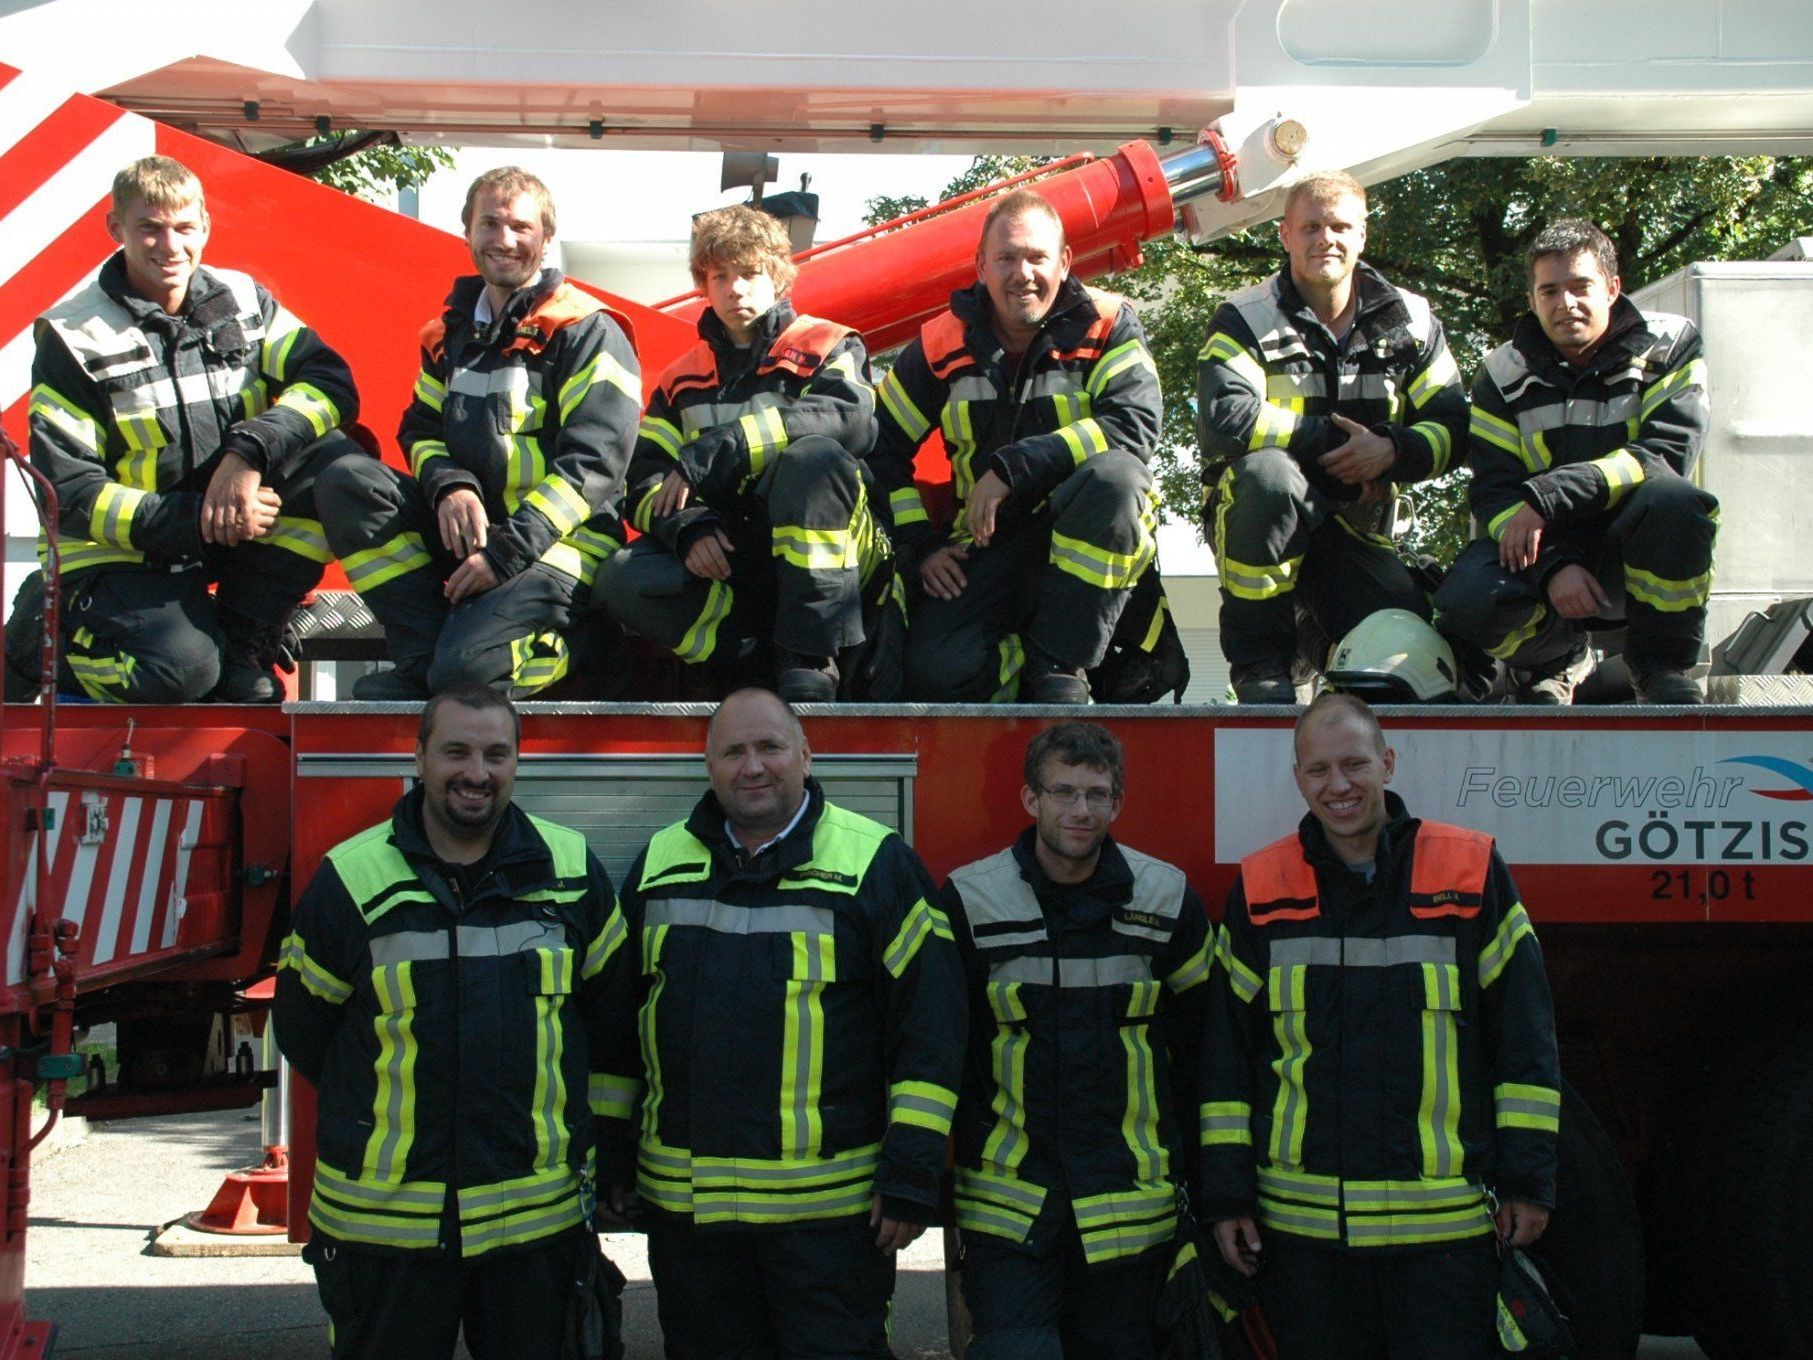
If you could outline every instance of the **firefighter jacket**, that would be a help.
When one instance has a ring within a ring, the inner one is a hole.
[[[1447,472],[1466,430],[1467,397],[1441,325],[1424,297],[1389,284],[1375,269],[1361,261],[1353,277],[1358,296],[1353,323],[1345,338],[1337,341],[1300,295],[1287,269],[1228,297],[1213,314],[1199,359],[1198,435],[1204,483],[1213,487],[1230,461],[1264,448],[1283,449],[1295,459],[1312,485],[1332,500],[1355,500],[1360,488],[1341,483],[1322,469],[1317,459],[1349,439],[1330,417],[1337,413],[1391,439],[1397,454],[1389,480],[1415,483]]]
[[[623,319],[549,269],[510,298],[501,315],[480,326],[473,312],[485,288],[477,275],[457,279],[442,315],[423,329],[421,370],[397,437],[430,507],[455,488],[471,489],[482,498],[491,522],[484,554],[500,581],[512,578],[540,559],[589,585],[602,558],[622,545],[624,537],[618,511],[641,398],[639,369]]]
[[[1159,380],[1141,325],[1128,302],[1067,276],[1038,336],[1024,356],[1009,357],[992,329],[987,289],[980,283],[952,293],[950,309],[925,324],[878,386],[878,438],[872,460],[878,480],[888,492],[895,539],[923,557],[939,540],[913,481],[915,452],[936,427],[951,461],[955,503],[960,507],[980,477],[992,470],[1018,494],[1028,487],[1039,504],[1089,458],[1119,448],[1150,464],[1159,438],[1162,410]]]
[[[784,299],[758,320],[751,345],[738,348],[715,313],[708,309],[698,319],[699,343],[663,372],[644,412],[628,476],[627,517],[638,531],[650,533],[676,552],[697,525],[716,522],[735,509],[738,498],[791,444],[814,434],[832,439],[857,459],[867,454],[874,441],[874,401],[865,346],[859,333],[836,323],[798,314]],[[698,496],[681,511],[652,524],[651,506],[663,480],[678,466]]]
[[[184,311],[175,316],[131,292],[121,253],[105,262],[96,280],[37,319],[29,414],[30,458],[58,492],[61,569],[67,573],[110,564],[182,565],[201,561],[200,508],[222,451],[235,452],[270,481],[280,481],[306,447],[357,416],[358,401],[349,367],[318,336],[246,274],[198,268],[190,280]],[[267,542],[323,563],[331,558],[318,521],[282,516]]]
[[[1200,1125],[1204,1217],[1219,1220],[1255,1212],[1265,1228],[1324,1244],[1360,1248],[1421,1247],[1490,1233],[1487,1195],[1553,1205],[1560,1101],[1558,1065],[1549,992],[1537,939],[1505,865],[1485,834],[1408,817],[1400,798],[1386,794],[1387,816],[1371,882],[1338,861],[1312,815],[1297,832],[1244,859],[1219,933],[1209,1003]]]
[[[1205,911],[1179,869],[1108,840],[1092,878],[1077,885],[1054,884],[1037,864],[1035,829],[1028,829],[1011,848],[955,871],[942,894],[966,964],[970,993],[969,1043],[955,1133],[955,1201],[960,1229],[1002,1238],[1044,1253],[1053,1229],[1075,1228],[1089,1264],[1132,1255],[1171,1241],[1177,1222],[1178,1189],[1192,1167],[1198,1059],[1211,961],[1210,931]]]
[[[580,833],[508,808],[476,883],[436,858],[423,831],[420,787],[400,800],[391,818],[329,850],[298,905],[292,932],[282,944],[274,1013],[280,1047],[295,1069],[319,1087],[316,1176],[309,1213],[312,1226],[334,1239],[381,1251],[437,1252],[469,1258],[542,1239],[586,1221],[591,1211],[595,1139],[599,1174],[620,1181],[627,1175],[635,1101],[633,1009],[624,923],[607,878]]]
[[[642,973],[640,1027],[645,1084],[637,1184],[643,1203],[704,1225],[770,1226],[865,1219],[878,1192],[886,1216],[923,1224],[934,1217],[961,1067],[965,1014],[961,962],[924,866],[895,832],[826,802],[817,782],[808,780],[805,814],[782,838],[749,857],[734,843],[717,799],[708,792],[688,818],[656,834],[625,878],[624,908]]]
[[[1533,506],[1556,530],[1615,509],[1644,480],[1691,476],[1708,429],[1709,409],[1700,335],[1684,317],[1642,311],[1622,296],[1614,304],[1605,340],[1582,368],[1567,364],[1531,313],[1520,319],[1511,341],[1489,354],[1474,385],[1468,452],[1473,477],[1469,495],[1473,514],[1495,541],[1520,506]],[[1538,570],[1546,577],[1552,568],[1539,561]],[[1565,533],[1552,548],[1564,551]],[[1545,534],[1543,557],[1552,554]]]

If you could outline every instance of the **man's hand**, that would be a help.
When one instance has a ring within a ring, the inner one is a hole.
[[[1236,1218],[1214,1222],[1212,1230],[1223,1259],[1228,1266],[1244,1276],[1251,1277],[1257,1272],[1262,1244],[1255,1222],[1251,1216],[1241,1216]]]
[[[881,1196],[877,1193],[872,1199],[870,1226],[877,1229],[876,1245],[885,1253],[892,1254],[908,1246],[925,1231],[926,1224],[901,1221],[886,1217],[882,1213]]]
[[[1350,437],[1345,442],[1319,457],[1319,465],[1331,475],[1348,484],[1371,483],[1384,476],[1396,462],[1395,446],[1389,437],[1374,433],[1366,427],[1342,415],[1336,414],[1330,417],[1331,421]]]
[[[978,546],[987,547],[994,533],[999,506],[1009,495],[1010,487],[992,468],[978,480],[966,501],[964,512],[968,531]]]
[[[633,1229],[633,1217],[640,1207],[633,1190],[623,1185],[607,1184],[600,1187],[599,1199],[594,1215],[594,1227],[607,1231],[620,1231]]]
[[[1584,567],[1577,564],[1571,564],[1556,571],[1547,583],[1547,591],[1551,604],[1562,617],[1570,619],[1582,619],[1596,616],[1609,609],[1612,603],[1600,582]]]
[[[209,482],[200,513],[200,532],[205,543],[230,547],[244,541],[268,535],[275,522],[282,503],[276,492],[262,486],[260,473],[237,454],[229,451],[223,454]]]
[[[1500,565],[1511,571],[1521,571],[1536,562],[1546,525],[1545,517],[1526,503],[1520,507],[1506,525],[1498,544]]]
[[[729,581],[731,574],[729,555],[736,550],[722,529],[714,526],[709,532],[701,535],[687,550],[684,560],[685,567],[693,576],[721,581]]]
[[[487,546],[488,518],[481,498],[469,488],[461,487],[451,491],[440,500],[437,510],[437,520],[442,542],[448,552],[463,562]]]
[[[660,519],[677,512],[685,507],[691,499],[692,488],[683,471],[676,467],[666,475],[651,504],[650,513],[652,519]]]
[[[969,559],[967,551],[955,545],[946,545],[929,554],[921,563],[919,569],[921,583],[927,594],[946,601],[957,599],[966,587],[967,579],[959,564]]]
[[[445,582],[444,593],[451,605],[457,605],[497,586],[499,581],[488,559],[480,552],[473,552],[463,560]]]
[[[1531,1245],[1542,1236],[1550,1220],[1550,1210],[1546,1207],[1526,1201],[1508,1200],[1501,1203],[1497,1211],[1495,1223],[1498,1236],[1510,1246],[1521,1248]]]

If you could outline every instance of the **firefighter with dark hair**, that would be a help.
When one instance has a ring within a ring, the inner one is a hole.
[[[1690,671],[1700,662],[1717,530],[1718,500],[1691,480],[1710,417],[1701,338],[1686,317],[1640,310],[1623,295],[1614,243],[1592,223],[1569,218],[1544,229],[1526,252],[1531,311],[1520,320],[1510,341],[1488,355],[1474,386],[1469,448],[1471,511],[1487,535],[1464,549],[1435,597],[1443,628],[1507,662],[1520,701],[1548,705],[1570,704],[1576,684],[1592,669],[1586,629],[1627,625],[1626,660],[1640,701],[1696,705],[1704,698]]]
[[[597,633],[573,625],[602,561],[624,542],[618,508],[641,401],[639,370],[623,318],[543,264],[556,227],[553,200],[539,178],[512,166],[480,175],[469,188],[461,218],[477,275],[457,279],[441,316],[423,328],[420,372],[398,434],[410,474],[373,461],[349,464],[323,480],[319,491],[330,540],[350,582],[383,626],[393,668],[361,677],[352,688],[358,700],[412,700],[457,683],[489,684],[521,699],[603,659],[582,649]]]
[[[88,285],[38,319],[29,408],[30,457],[58,492],[62,602],[59,689],[109,703],[276,702],[283,696],[273,666],[289,666],[284,627],[331,557],[316,500],[317,478],[334,462],[372,463],[339,428],[356,418],[358,403],[350,369],[310,328],[246,274],[201,266],[211,226],[201,183],[189,168],[165,156],[149,156],[122,168],[114,180],[106,227],[120,248]]]
[[[296,1071],[320,1089],[307,1258],[314,1268],[336,1360],[450,1360],[461,1331],[474,1360],[565,1360],[574,1311],[594,1304],[589,1290],[574,1287],[598,1257],[591,1225],[598,1179],[620,1184],[632,1166],[636,1099],[632,981],[625,923],[603,869],[579,832],[526,814],[511,803],[520,745],[520,720],[507,698],[486,685],[444,689],[423,707],[415,756],[417,783],[387,819],[329,850],[301,898],[280,955],[274,1017],[279,1046]]]
[[[921,597],[913,603],[907,642],[908,696],[925,701],[1067,703],[1150,700],[1187,684],[1188,666],[1157,575],[1151,463],[1161,424],[1161,398],[1156,369],[1134,309],[1120,297],[1087,287],[1070,273],[1071,254],[1057,210],[1035,192],[1020,189],[1003,196],[987,214],[976,254],[978,282],[952,294],[950,308],[924,326],[880,384],[875,471],[887,490],[896,545],[914,564]],[[956,506],[948,532],[939,533],[914,483],[915,454],[936,428],[950,457]]]
[[[631,956],[639,960],[644,1094],[636,1185],[649,1229],[649,1257],[668,1356],[693,1360],[763,1356],[886,1357],[896,1253],[914,1241],[935,1216],[962,1059],[965,990],[950,927],[923,866],[898,833],[830,802],[811,773],[811,751],[795,714],[772,691],[743,688],[723,699],[707,728],[705,758],[711,786],[689,816],[654,835],[623,881]],[[614,1208],[622,1204],[626,1186],[608,1192]]]
[[[1295,783],[1309,808],[1296,832],[1243,858],[1217,939],[1204,1051],[1198,1208],[1229,1267],[1252,1277],[1281,1355],[1299,1360],[1489,1360],[1500,1355],[1494,1312],[1500,1271],[1493,1235],[1525,1247],[1544,1232],[1554,1200],[1561,1095],[1553,1015],[1540,947],[1513,880],[1488,834],[1414,818],[1388,786],[1397,762],[1370,707],[1354,696],[1329,691],[1303,711],[1293,735]]]
[[[703,214],[695,221],[691,250],[692,276],[710,304],[699,318],[700,343],[661,374],[644,414],[628,480],[627,515],[643,537],[607,562],[593,597],[629,627],[658,641],[690,665],[706,665],[721,677],[768,678],[788,701],[825,702],[841,696],[894,697],[885,687],[897,674],[897,657],[882,676],[849,675],[870,632],[904,627],[904,601],[861,457],[874,441],[873,398],[863,340],[849,327],[796,312],[787,296],[797,272],[784,226],[760,209],[741,205]]]
[[[969,1047],[955,1133],[955,1203],[963,1241],[962,1282],[973,1321],[972,1360],[1153,1360],[1156,1313],[1177,1230],[1179,1193],[1194,1165],[1198,1061],[1212,951],[1206,912],[1179,869],[1117,843],[1109,833],[1124,797],[1123,754],[1113,734],[1091,722],[1044,729],[1027,746],[1021,802],[1032,823],[1007,850],[956,870],[940,895],[966,963],[970,993]]]

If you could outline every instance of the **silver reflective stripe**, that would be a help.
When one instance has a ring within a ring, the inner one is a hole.
[[[754,908],[735,906],[706,899],[675,899],[655,899],[646,906],[645,925],[649,928],[664,925],[695,926],[723,933],[740,935],[778,933],[830,934],[834,932],[835,914],[830,908],[801,905],[764,906]]]
[[[1453,937],[1428,935],[1407,935],[1380,939],[1363,937],[1287,939],[1273,942],[1268,962],[1275,967],[1310,965],[1365,967],[1385,967],[1408,963],[1452,964],[1457,960]]]
[[[718,403],[701,402],[687,405],[679,412],[683,432],[689,439],[700,431],[734,423],[743,415],[769,409],[788,409],[793,401],[784,391],[772,390],[753,394],[746,401]]]
[[[369,949],[373,965],[379,967],[407,961],[444,960],[450,957],[450,945],[447,931],[443,930],[398,932],[377,937],[370,942]]]
[[[495,957],[518,954],[537,948],[558,948],[567,945],[566,936],[559,926],[550,921],[516,922],[499,928],[461,925],[457,929],[459,955],[466,957]],[[370,953],[374,966],[410,961],[444,960],[450,957],[449,934],[444,930],[398,932],[377,937],[370,942]]]
[[[995,385],[988,377],[974,374],[960,377],[951,385],[948,400],[952,402],[993,402],[999,395]]]
[[[541,375],[519,365],[488,371],[481,371],[468,368],[455,368],[449,376],[447,386],[449,392],[471,397],[485,397],[495,393],[507,393],[515,397],[541,394]]]
[[[1036,985],[1054,985],[1053,964],[1058,965],[1055,985],[1068,988],[1104,987],[1149,981],[1153,978],[1149,959],[1138,954],[1085,959],[1017,958],[1001,960],[990,965],[990,981],[1024,983]]]

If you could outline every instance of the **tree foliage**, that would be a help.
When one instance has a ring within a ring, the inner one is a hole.
[[[311,139],[279,150],[278,157],[293,151],[298,157],[332,157],[340,147],[363,141],[369,143],[341,158],[302,172],[320,182],[369,201],[382,202],[396,191],[420,187],[436,171],[454,165],[453,152],[441,147],[403,144],[391,134],[389,140],[370,141],[370,135],[349,131]]]
[[[1526,306],[1523,252],[1540,229],[1559,217],[1582,216],[1601,225],[1618,245],[1624,288],[1636,289],[1696,260],[1763,259],[1793,237],[1813,230],[1813,157],[1457,158],[1370,189],[1371,219],[1366,257],[1391,280],[1429,297],[1469,384],[1485,354],[1505,337]],[[1193,423],[1198,351],[1211,313],[1224,296],[1275,271],[1282,258],[1273,224],[1266,224],[1196,249],[1170,238],[1146,245],[1144,266],[1104,282],[1135,301],[1149,335],[1166,399],[1163,443],[1156,468],[1167,518],[1194,519],[1200,498]],[[1417,490],[1419,521],[1410,544],[1449,561],[1465,536],[1464,472]],[[1040,163],[1030,158],[981,157],[942,194],[948,198]],[[919,199],[870,199],[871,223],[925,206]]]

